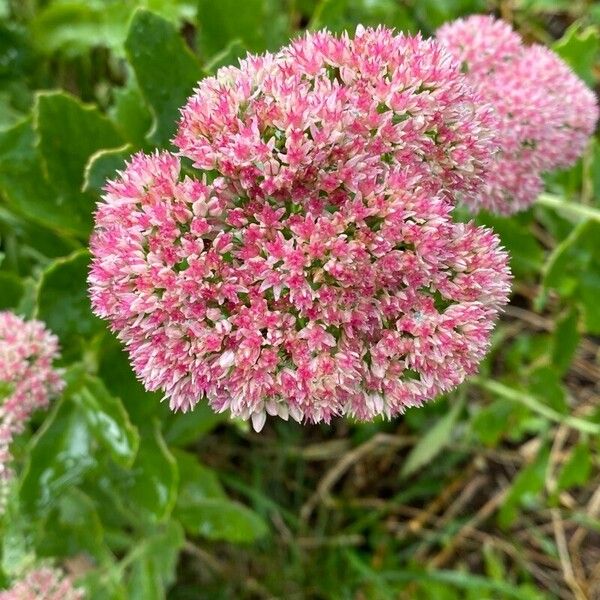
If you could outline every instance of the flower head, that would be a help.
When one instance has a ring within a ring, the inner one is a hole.
[[[9,484],[12,478],[10,445],[14,437],[23,431],[25,425],[34,411],[47,406],[50,399],[62,391],[63,384],[61,373],[51,365],[58,355],[58,339],[46,329],[43,323],[36,321],[26,321],[11,312],[0,312],[0,508],[3,508]]]
[[[509,64],[523,52],[523,44],[520,35],[514,31],[509,23],[488,15],[474,15],[469,17],[458,19],[442,26],[436,33],[436,37],[456,59],[460,61],[463,70],[471,76],[475,74],[486,76],[504,64]]]
[[[366,29],[359,27],[354,38],[335,36],[326,31],[307,34],[273,55],[250,56],[238,67],[224,67],[213,77],[203,79],[183,110],[175,145],[202,170],[215,170],[233,192],[255,198],[294,199],[318,192],[328,195],[338,190],[365,195],[378,192],[390,170],[399,172],[436,194],[442,190],[449,196],[478,189],[496,144],[494,137],[495,122],[489,109],[461,74],[458,65],[436,41],[401,35],[384,28]]]
[[[78,590],[74,588],[70,578],[64,575],[59,571],[55,569],[47,567],[42,567],[30,572],[21,580],[16,583],[8,590],[0,591],[0,600],[83,600],[84,596],[82,590]]]
[[[135,156],[121,176],[108,184],[96,215],[96,227],[91,244],[93,260],[89,281],[94,312],[107,319],[129,351],[134,370],[149,390],[163,390],[173,409],[188,410],[205,397],[215,410],[250,419],[259,430],[269,414],[316,422],[344,414],[360,419],[395,415],[459,384],[478,364],[486,350],[495,315],[508,298],[509,278],[506,256],[489,230],[452,222],[450,197],[478,190],[494,149],[491,112],[458,70],[458,65],[436,42],[395,35],[387,29],[358,29],[354,40],[324,32],[309,34],[274,55],[250,56],[237,68],[229,67],[202,81],[184,109],[175,143],[198,171],[195,177],[181,175],[179,158],[169,153]]]
[[[189,410],[204,397],[216,411],[229,409],[233,415],[250,418],[259,430],[268,414],[316,422],[343,414],[366,420],[378,415],[392,416],[456,386],[477,367],[488,346],[490,330],[500,307],[507,301],[509,278],[506,255],[490,230],[452,222],[450,204],[403,172],[386,175],[386,185],[364,194],[338,185],[328,192],[310,182],[290,196],[279,198],[259,192],[252,185],[232,187],[233,174],[213,180],[181,177],[178,157],[164,153],[150,156],[136,155],[121,176],[108,184],[103,202],[99,204],[91,246],[93,259],[89,280],[94,311],[109,322],[129,351],[134,370],[149,390],[163,390],[173,409]]]
[[[464,202],[473,209],[485,208],[500,213],[512,213],[530,206],[543,188],[542,174],[546,171],[572,165],[583,152],[598,118],[598,105],[593,93],[554,52],[540,45],[525,46],[520,37],[508,24],[488,16],[472,16],[443,26],[437,33],[437,38],[463,65],[469,79],[484,99],[494,107],[498,120],[500,147],[495,163],[479,192],[462,196]]]

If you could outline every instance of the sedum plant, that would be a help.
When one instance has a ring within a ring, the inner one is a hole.
[[[554,10],[545,2],[502,4],[517,28],[489,16],[464,16],[491,7],[476,0],[400,3],[389,0],[176,0],[46,0],[42,2],[0,2],[0,598],[139,600],[206,598],[409,598],[438,599],[595,597],[599,415],[596,399],[600,197],[600,153],[594,136],[600,43],[598,12],[583,2]]]

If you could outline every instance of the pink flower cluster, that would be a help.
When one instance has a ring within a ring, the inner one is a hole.
[[[58,339],[44,328],[44,324],[38,321],[25,321],[11,312],[0,312],[0,512],[4,507],[10,482],[12,478],[10,445],[15,436],[22,432],[31,415],[35,410],[46,407],[50,399],[61,392],[63,384],[60,372],[51,365],[58,355]]]
[[[451,217],[453,194],[474,192],[481,185],[493,148],[490,112],[464,82],[457,65],[434,42],[394,35],[385,29],[358,30],[354,40],[325,33],[310,34],[273,56],[252,57],[202,82],[184,110],[176,142],[184,157],[191,158],[197,171],[182,167],[180,158],[170,153],[134,156],[127,169],[107,185],[103,202],[99,203],[91,246],[93,260],[89,280],[93,307],[127,346],[135,372],[149,390],[163,390],[173,409],[187,411],[204,398],[216,410],[251,419],[256,430],[262,429],[267,414],[309,422],[328,421],[335,415],[348,415],[363,420],[396,415],[458,385],[477,368],[488,347],[490,331],[510,288],[506,255],[493,232],[470,224],[454,223]]]
[[[491,110],[465,80],[452,57],[435,41],[395,34],[386,28],[366,29],[359,27],[353,40],[345,34],[338,38],[325,31],[305,35],[274,55],[250,56],[237,67],[227,67],[200,82],[184,109],[175,143],[199,170],[215,170],[229,185],[231,192],[258,198],[299,201],[320,193],[328,196],[340,189],[364,196],[378,192],[389,170],[398,171],[418,181],[418,185],[437,193],[441,188],[449,195],[476,190],[480,185],[496,143],[492,132],[497,126]]]
[[[532,204],[543,188],[542,174],[553,169],[570,166],[581,156],[598,120],[598,105],[594,94],[554,52],[540,45],[525,46],[520,36],[506,23],[487,16],[472,16],[443,26],[437,33],[437,39],[461,62],[469,80],[485,100],[494,107],[499,123],[500,150],[480,193],[463,195],[464,202],[474,210],[484,208],[499,213],[509,214],[526,208]]]
[[[83,591],[74,588],[71,579],[55,569],[47,567],[43,567],[30,572],[21,580],[16,583],[8,590],[0,591],[0,600],[83,600],[84,596]]]

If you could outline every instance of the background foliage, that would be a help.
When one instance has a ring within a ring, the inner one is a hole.
[[[540,599],[547,598],[600,598],[600,193],[600,141],[594,140],[584,159],[570,171],[549,175],[542,203],[512,219],[482,215],[478,220],[497,229],[510,253],[515,276],[513,300],[495,333],[493,349],[477,377],[454,394],[390,422],[357,425],[336,420],[331,427],[273,422],[259,435],[200,406],[190,415],[176,415],[137,383],[117,342],[90,310],[86,292],[87,246],[95,203],[104,181],[135,150],[169,146],[179,110],[197,80],[250,51],[274,50],[304,28],[353,29],[357,23],[387,25],[428,36],[443,22],[471,12],[494,11],[513,22],[528,40],[551,44],[591,86],[598,86],[600,50],[600,5],[580,0],[229,0],[0,0],[0,307],[45,320],[60,337],[69,387],[49,413],[40,415],[15,449],[19,480],[1,526],[0,584],[22,573],[37,558],[50,558],[77,577],[94,599],[297,598]]]

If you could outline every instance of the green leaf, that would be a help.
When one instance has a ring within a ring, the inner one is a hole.
[[[235,543],[251,541],[266,534],[267,528],[263,520],[254,512],[240,504],[228,499],[215,474],[212,470],[200,464],[194,455],[179,450],[175,452],[180,474],[180,484],[177,502],[176,515],[189,533],[217,540],[223,540]]]
[[[10,382],[4,381],[0,381],[0,403],[4,401],[7,398],[13,393],[15,388],[15,384]]]
[[[454,570],[420,569],[397,569],[385,571],[376,571],[361,560],[356,552],[347,549],[345,553],[349,565],[363,578],[369,581],[410,584],[420,583],[424,592],[423,598],[429,598],[437,600],[437,596],[432,596],[425,594],[436,583],[443,583],[446,588],[453,586],[462,592],[460,598],[464,598],[464,593],[470,590],[476,591],[475,598],[480,599],[496,598],[522,600],[546,600],[546,597],[528,585],[517,586],[505,581],[495,581],[467,571]]]
[[[556,327],[553,336],[553,342],[551,352],[552,367],[557,370],[559,374],[567,373],[580,340],[580,335],[578,329],[579,314],[576,307],[572,307],[567,314],[557,321]]]
[[[510,265],[512,272],[519,277],[525,277],[531,274],[536,274],[540,272],[543,266],[544,252],[537,240],[532,234],[526,221],[527,215],[509,218],[484,213],[478,216],[477,223],[491,227],[499,236],[504,247],[509,249]]]
[[[432,33],[445,22],[463,16],[478,12],[485,12],[488,8],[484,0],[420,0],[415,6],[414,14],[424,26],[420,28]]]
[[[191,23],[195,21],[197,10],[197,0],[136,0],[134,4],[144,7],[175,23],[182,21],[187,21]]]
[[[529,378],[529,388],[533,395],[540,399],[543,403],[559,413],[567,413],[568,409],[565,391],[560,379],[560,375],[554,367],[550,366],[541,366],[531,372]]]
[[[501,554],[497,552],[491,544],[486,543],[483,548],[483,556],[488,576],[495,581],[506,581],[506,572]]]
[[[4,130],[12,127],[20,121],[22,120],[25,115],[14,106],[12,96],[6,92],[0,91],[0,130]]]
[[[114,179],[117,175],[118,170],[123,171],[126,165],[126,162],[131,156],[133,149],[132,145],[126,145],[119,148],[107,150],[100,150],[91,156],[85,170],[85,176],[83,189],[87,192],[92,192],[96,197],[101,194],[104,187],[109,179]]]
[[[88,375],[84,379],[83,383],[72,395],[73,401],[82,411],[96,440],[106,448],[115,462],[123,466],[131,466],[135,458],[139,445],[139,435],[136,428],[132,425],[120,399],[110,394],[100,379]]]
[[[223,413],[215,413],[205,401],[200,401],[191,412],[183,413],[169,413],[165,427],[165,439],[172,445],[184,446],[198,440],[212,430],[221,423],[228,420],[228,416]]]
[[[123,46],[127,33],[127,28],[131,15],[137,6],[144,6],[177,23],[184,19],[194,20],[195,10],[192,0],[119,0],[115,1],[99,0],[55,0],[38,11],[30,24],[31,36],[39,50],[48,54],[59,52],[72,56],[86,54],[93,48],[99,46],[108,48],[120,55],[123,51]]]
[[[90,570],[81,576],[77,578],[77,584],[85,590],[84,600],[129,600],[126,590],[120,580],[121,574],[117,567],[110,569],[96,569]]]
[[[233,543],[248,543],[266,535],[268,529],[266,523],[259,515],[237,502],[220,498],[200,500],[193,505],[183,507],[177,511],[177,516],[188,533],[214,540],[221,540]]]
[[[220,68],[224,66],[231,65],[237,66],[240,59],[245,57],[248,52],[242,41],[238,39],[234,39],[220,52],[213,56],[204,68],[207,73],[215,73]]]
[[[540,12],[565,11],[569,11],[570,0],[517,0],[517,5],[520,10],[531,12]]]
[[[127,25],[132,9],[130,3],[126,1],[108,3],[101,0],[57,0],[49,4],[39,11],[30,24],[31,36],[39,50],[49,54],[60,51],[72,56],[87,53],[92,47],[102,46],[118,51],[121,47],[126,34]]]
[[[133,513],[150,522],[164,521],[172,511],[176,500],[179,480],[176,461],[163,440],[160,430],[158,421],[155,420],[152,424],[140,429],[141,436],[139,449],[130,473],[119,482],[123,498]]]
[[[172,24],[157,15],[145,10],[138,10],[133,17],[125,45],[128,58],[135,72],[138,83],[143,95],[154,114],[154,126],[148,137],[153,142],[165,147],[175,132],[180,109],[191,94],[195,85],[203,75],[198,62]]]
[[[110,113],[112,118],[123,137],[135,146],[142,147],[145,143],[145,138],[152,126],[153,119],[149,109],[139,88],[132,73],[127,86],[123,88],[119,88],[114,91],[115,101]]]
[[[174,456],[177,462],[179,474],[179,491],[177,499],[177,512],[182,508],[195,506],[207,499],[225,499],[226,495],[214,471],[200,464],[196,456],[181,450],[174,450]]]
[[[521,335],[515,337],[513,341],[502,348],[505,367],[508,372],[519,376],[525,376],[530,368],[531,364],[537,364],[547,360],[549,347],[551,346],[551,336],[547,333],[530,333],[524,330]]]
[[[588,184],[591,186],[593,198],[595,199],[595,206],[600,208],[600,138],[595,136],[590,139],[589,165]]]
[[[83,349],[84,342],[82,338],[89,338],[103,329],[103,323],[92,314],[87,292],[86,280],[88,271],[89,255],[88,251],[83,250],[77,252],[66,258],[53,261],[49,267],[43,272],[37,295],[37,317],[46,322],[49,328],[60,337],[64,356],[70,356]]]
[[[600,222],[590,220],[580,223],[567,238],[556,247],[547,262],[544,280],[544,286],[557,289],[562,296],[569,298],[573,297],[580,305],[583,313],[586,330],[592,333],[600,333],[600,305],[597,300],[600,294],[600,246],[598,242],[600,234]]]
[[[600,58],[600,33],[597,27],[590,26],[582,30],[578,23],[575,23],[568,28],[563,37],[554,44],[553,48],[590,87],[594,87],[597,79],[594,74],[595,66]]]
[[[101,114],[95,106],[82,104],[78,99],[64,92],[50,92],[38,94],[34,110],[36,130],[39,136],[39,148],[49,178],[59,191],[68,194],[77,194],[82,188],[84,181],[84,172],[88,159],[99,150],[121,146],[123,141],[110,120]],[[90,212],[95,207],[90,203]]]
[[[558,490],[566,490],[576,486],[580,486],[585,485],[588,481],[592,472],[592,460],[588,443],[584,441],[575,446],[562,468],[558,480]]]
[[[412,449],[405,461],[401,473],[401,477],[405,478],[411,475],[428,463],[443,450],[450,440],[452,436],[455,424],[464,406],[464,401],[461,397],[452,407],[433,427],[431,427]]]
[[[128,586],[128,598],[133,600],[137,599],[142,600],[163,600],[165,597],[163,583],[156,571],[156,562],[148,560],[147,554],[140,559],[135,561],[132,566],[132,570]]]
[[[78,489],[73,488],[66,490],[57,500],[56,504],[39,525],[36,544],[37,553],[41,556],[57,557],[71,557],[83,552],[87,553],[97,561],[103,563],[110,562],[111,555],[104,541],[104,532],[102,524],[93,502],[85,493]]]
[[[41,160],[37,148],[37,140],[31,119],[26,119],[8,130],[0,131],[0,192],[11,208],[40,224],[46,225],[57,230],[78,234],[86,234],[91,226],[91,203],[86,203],[82,208],[77,204],[70,204],[66,201],[64,194],[59,194],[53,187],[42,168]]]
[[[394,27],[400,31],[416,33],[418,27],[408,9],[394,0],[322,0],[315,11],[310,24],[310,29],[320,29],[325,27],[339,33],[347,30],[352,33],[358,24],[366,26],[376,26],[384,22],[389,27]]]
[[[521,404],[536,413],[541,417],[557,423],[565,424],[582,432],[589,433],[596,435],[600,435],[600,424],[593,422],[590,420],[563,414],[555,410],[531,394],[511,387],[497,381],[479,377],[471,377],[470,381],[497,396],[504,399]]]
[[[67,399],[63,399],[57,405],[51,416],[36,435],[33,441],[24,473],[21,482],[19,493],[22,505],[27,512],[41,512],[53,506],[66,490],[81,482],[86,474],[96,466],[96,461],[92,453],[92,435],[84,415]]]
[[[540,450],[534,462],[522,469],[516,477],[501,506],[498,516],[499,525],[504,528],[508,527],[517,519],[519,508],[523,506],[533,506],[537,497],[544,487],[547,466],[550,454],[550,450],[548,446],[543,446]]]
[[[0,272],[0,309],[15,308],[17,307],[24,293],[24,285],[21,280],[16,274],[8,272]]]
[[[19,247],[19,258],[35,261],[37,263],[43,262],[45,258],[52,258],[65,256],[80,248],[81,244],[70,237],[32,221],[7,208],[0,206],[0,234],[5,240],[12,237],[16,241],[15,245]],[[3,242],[4,247],[9,242]]]
[[[233,0],[222,0],[217,3],[207,0],[199,0],[198,7],[198,44],[202,53],[207,59],[226,49],[235,40],[240,40],[245,48],[253,52],[262,52],[266,50],[276,50],[288,40],[288,17],[285,11],[281,9],[281,3],[276,0],[247,0],[240,2]]]
[[[483,408],[474,416],[472,423],[472,429],[482,443],[489,446],[494,446],[499,442],[503,435],[511,429],[514,415],[514,405],[504,400],[499,399],[492,402],[490,405]]]
[[[131,555],[135,557],[132,563],[128,586],[128,600],[161,600],[165,598],[165,589],[175,581],[176,568],[180,551],[183,546],[185,539],[180,525],[174,521],[170,521],[158,531],[144,538],[138,547],[133,549]]]

